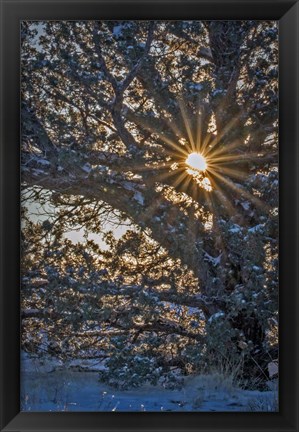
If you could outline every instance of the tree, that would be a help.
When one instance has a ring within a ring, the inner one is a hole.
[[[85,352],[92,347],[108,359],[109,371],[121,371],[122,385],[136,385],[143,380],[155,380],[175,366],[188,373],[200,370],[213,359],[236,359],[257,365],[258,374],[263,367],[261,360],[270,349],[270,336],[277,325],[278,183],[278,70],[277,24],[269,21],[135,21],[69,22],[36,23],[24,22],[22,26],[22,175],[25,203],[29,198],[55,208],[54,214],[42,223],[35,224],[25,215],[23,267],[25,280],[24,303],[43,304],[43,313],[33,307],[23,311],[25,324],[32,334],[32,324],[43,327],[49,309],[52,320],[63,323],[63,333],[69,336],[75,328],[87,342]],[[74,246],[62,236],[71,227],[80,227],[97,234],[103,233],[106,219],[116,218],[120,223],[129,220],[131,227],[119,241],[112,232],[104,234],[109,250],[103,250],[93,240]],[[207,170],[202,170],[185,162],[191,153],[204,154]],[[36,297],[36,277],[43,278],[48,288]],[[67,338],[58,333],[55,352],[69,352],[60,344]],[[135,379],[128,370],[133,364],[137,369]],[[82,322],[73,315],[76,309]],[[66,304],[72,319],[64,310]]]

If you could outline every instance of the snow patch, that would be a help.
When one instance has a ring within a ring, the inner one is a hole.
[[[242,206],[244,210],[248,211],[250,207],[250,203],[247,201],[245,202],[241,202],[241,206]]]
[[[240,226],[236,224],[234,224],[233,227],[228,230],[230,233],[240,233],[242,230]]]
[[[257,232],[262,233],[263,229],[265,225],[263,224],[259,224],[255,226],[249,229],[248,228],[248,232],[252,233],[256,233]]]
[[[189,86],[189,87],[195,89],[193,90],[197,90],[199,91],[203,89],[203,85],[200,83],[191,83]]]
[[[112,412],[118,411],[127,412],[147,411],[152,412],[166,411],[177,412],[190,412],[194,411],[209,412],[230,412],[250,411],[249,405],[256,401],[260,402],[258,411],[275,411],[275,405],[273,401],[277,400],[277,389],[263,392],[257,391],[242,390],[234,387],[220,375],[197,375],[185,377],[183,388],[179,390],[166,389],[163,385],[145,385],[139,388],[130,390],[116,390],[98,381],[98,372],[88,372],[66,368],[50,372],[41,371],[35,367],[31,371],[23,372],[21,382],[21,410],[27,412],[59,412],[63,411]]]
[[[215,267],[221,263],[222,252],[219,256],[215,257],[213,257],[206,252],[204,254],[204,260],[207,261],[208,261]]]
[[[212,323],[213,321],[218,319],[224,316],[225,316],[224,312],[218,312],[214,314],[209,318],[208,323]]]
[[[255,271],[259,271],[262,270],[261,267],[255,266],[255,265],[251,268]]]
[[[136,191],[133,197],[133,199],[137,201],[140,205],[144,205],[144,198],[142,194],[140,192]]]
[[[50,165],[50,162],[48,160],[36,157],[37,158],[34,158],[39,165],[48,166]]]
[[[86,163],[86,164],[82,166],[83,171],[87,172],[85,173],[90,173],[92,169],[91,165],[88,163]]]
[[[123,182],[122,183],[123,187],[127,190],[131,191],[135,191],[135,185],[129,182],[125,181]]]
[[[114,37],[118,39],[118,38],[122,37],[122,33],[124,26],[121,24],[114,26],[113,29],[112,34],[113,32]]]

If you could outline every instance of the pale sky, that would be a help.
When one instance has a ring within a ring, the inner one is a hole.
[[[46,208],[40,206],[39,202],[29,201],[28,199],[26,207],[28,208],[28,214],[30,218],[33,222],[42,222],[51,219],[50,213],[51,213],[49,208],[49,214],[46,213]],[[132,229],[133,227],[128,225],[128,220],[125,224],[119,225],[115,223],[111,223],[107,222],[104,225],[104,231],[112,231],[115,238],[118,239],[122,237],[128,229]],[[70,230],[64,233],[64,237],[69,238],[73,243],[81,242],[85,243],[84,230],[81,228],[77,230]],[[88,233],[88,239],[93,240],[99,244],[102,249],[108,249],[108,245],[106,243],[103,239],[101,235],[92,233]]]

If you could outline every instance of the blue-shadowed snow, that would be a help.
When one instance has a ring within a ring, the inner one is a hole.
[[[136,191],[133,197],[133,199],[135,199],[140,205],[144,205],[144,198],[142,194],[140,192]]]
[[[249,229],[248,228],[248,232],[253,233],[259,232],[262,233],[265,225],[263,224],[259,224],[255,226]]]
[[[124,28],[124,25],[122,24],[120,24],[113,27],[113,33],[114,37],[118,38],[122,37],[122,32]]]
[[[234,224],[232,228],[229,229],[229,232],[232,233],[239,233],[243,230],[242,229],[239,225],[235,224]]]
[[[185,383],[182,389],[178,390],[165,389],[162,385],[158,386],[145,385],[140,388],[131,390],[116,390],[98,381],[98,372],[103,366],[99,361],[91,359],[82,361],[76,360],[65,365],[62,361],[46,359],[42,362],[36,359],[32,359],[23,352],[21,364],[21,410],[34,412],[65,411],[88,411],[92,412],[133,411],[143,411],[162,412],[175,411],[182,412],[199,411],[212,412],[243,411],[274,411],[276,404],[277,392],[273,390],[262,392],[237,389],[233,386],[230,380],[220,375],[189,376],[185,378]]]
[[[209,318],[208,322],[211,323],[213,321],[225,316],[224,312],[218,312],[214,314]]]

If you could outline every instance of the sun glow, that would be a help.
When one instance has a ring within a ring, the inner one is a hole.
[[[194,170],[203,171],[205,171],[207,168],[207,162],[205,158],[202,154],[193,152],[194,153],[189,154],[185,162],[186,164],[187,165]]]
[[[166,179],[172,184],[173,188],[191,196],[194,201],[205,201],[210,208],[211,212],[215,212],[214,200],[218,200],[230,215],[235,214],[235,207],[230,203],[231,193],[238,194],[265,210],[265,203],[260,201],[257,196],[245,191],[238,182],[247,179],[248,173],[243,167],[246,161],[260,160],[264,157],[261,153],[248,152],[241,153],[236,151],[240,145],[240,141],[236,139],[227,144],[223,144],[223,139],[236,125],[242,112],[236,116],[220,131],[216,128],[215,120],[213,119],[213,131],[204,133],[204,118],[198,110],[199,114],[195,121],[191,121],[187,105],[181,97],[178,101],[181,113],[181,118],[184,129],[180,129],[170,115],[164,119],[169,129],[169,134],[165,135],[151,127],[140,119],[138,124],[146,130],[158,136],[169,156],[164,161],[155,163],[155,169],[160,170],[156,177],[156,182],[162,182]],[[153,170],[152,164],[146,164],[138,167],[134,163],[132,171]],[[210,197],[206,192],[216,192]]]

